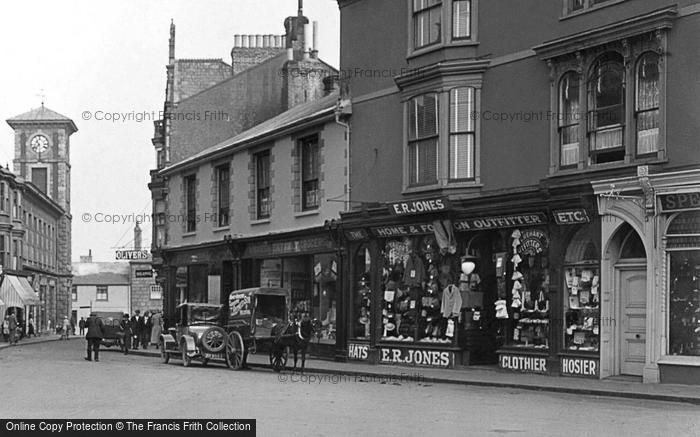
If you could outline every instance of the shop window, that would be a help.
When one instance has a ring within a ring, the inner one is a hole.
[[[700,356],[700,299],[700,245],[700,211],[689,211],[681,213],[673,219],[666,234],[669,269],[669,295],[670,299],[669,324],[669,354],[683,356]]]
[[[408,135],[409,139],[408,148],[408,182],[410,186],[435,184],[438,180],[438,149],[439,145],[438,124],[438,94],[426,94],[411,99],[408,103]]]
[[[270,217],[271,206],[270,191],[270,150],[265,150],[254,155],[255,162],[256,198],[256,203],[257,219],[265,219]]]
[[[561,79],[560,84],[558,128],[559,133],[560,153],[560,164],[561,168],[576,166],[579,160],[579,121],[580,117],[579,108],[579,74],[575,72],[568,72]]]
[[[320,165],[320,158],[318,136],[314,136],[301,140],[299,146],[301,157],[301,188],[302,210],[316,209],[319,205],[319,187]]]
[[[545,230],[534,228],[521,230],[517,229],[510,234],[512,253],[508,256],[509,268],[506,272],[506,284],[510,285],[509,290],[509,299],[496,302],[497,312],[496,318],[508,318],[508,313],[512,312],[513,324],[512,336],[507,340],[508,345],[521,348],[546,349],[550,347],[549,342],[551,325],[549,296],[548,245],[549,237]],[[511,309],[503,307],[509,304]]]
[[[217,221],[217,225],[221,227],[229,225],[230,187],[230,166],[228,165],[223,165],[216,168],[218,190],[217,191],[217,204],[218,208]]]
[[[372,266],[369,248],[365,244],[359,248],[354,259],[354,278],[353,313],[352,319],[354,328],[353,329],[352,337],[357,339],[370,340],[371,324],[371,302],[372,298],[371,281],[371,268]]]
[[[659,98],[660,94],[659,87],[659,56],[657,53],[647,52],[639,58],[637,63],[636,80],[636,104],[635,108],[636,134],[636,151],[637,155],[643,155],[657,152],[659,143],[659,120],[660,116],[659,107]]]
[[[336,258],[332,255],[314,255],[313,260],[313,296],[314,318],[320,322],[320,331],[316,333],[318,343],[327,344],[335,344],[337,332],[337,304],[339,296],[337,290],[338,264]]]
[[[623,160],[625,152],[623,139],[624,135],[625,101],[625,77],[624,62],[622,56],[617,53],[609,52],[599,57],[592,67],[588,81],[589,110],[588,117],[588,131],[591,162],[597,164]]]
[[[96,289],[96,300],[99,301],[108,301],[108,287],[106,286],[97,286]]]
[[[186,298],[187,302],[208,303],[208,292],[207,288],[208,282],[208,266],[204,265],[189,265],[187,268],[187,287]]]
[[[185,198],[186,220],[186,232],[195,232],[196,230],[197,217],[196,206],[196,175],[186,176],[184,180],[185,188]]]
[[[413,44],[414,49],[417,49],[441,42],[442,31],[442,0],[413,0],[413,35],[414,39]]]

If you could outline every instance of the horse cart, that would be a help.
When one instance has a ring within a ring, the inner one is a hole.
[[[269,349],[269,361],[274,370],[279,372],[285,367],[288,355],[286,345],[295,334],[293,326],[289,321],[290,291],[279,288],[258,287],[232,291],[229,296],[228,306],[211,304],[186,302],[177,306],[177,325],[161,335],[160,340],[161,361],[167,364],[172,357],[180,356],[185,367],[189,367],[193,360],[200,360],[205,365],[212,359],[223,359],[228,367],[236,371],[245,367],[248,353],[257,351],[258,347]]]
[[[237,370],[245,366],[248,353],[257,351],[258,347],[263,347],[269,350],[269,360],[273,369],[278,372],[285,368],[288,356],[287,349],[284,345],[288,339],[295,335],[289,320],[289,312],[291,300],[289,291],[281,288],[261,287],[236,290],[230,293],[228,301],[228,315],[225,327],[227,334],[226,351],[227,361],[231,369]]]

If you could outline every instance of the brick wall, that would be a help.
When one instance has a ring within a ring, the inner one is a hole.
[[[252,67],[262,63],[267,60],[284,52],[285,49],[273,47],[234,47],[231,52],[233,75],[237,74]]]
[[[231,67],[220,59],[176,59],[174,82],[174,96],[175,102],[178,102],[215,85],[220,82],[231,77]]]

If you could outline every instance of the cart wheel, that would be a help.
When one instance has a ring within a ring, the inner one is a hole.
[[[244,364],[244,360],[245,346],[242,338],[239,332],[235,331],[229,333],[226,345],[226,357],[227,365],[233,370],[240,370]]]
[[[226,332],[220,327],[216,326],[212,326],[204,331],[201,336],[201,343],[202,349],[206,352],[213,354],[217,354],[223,351],[226,346]]]
[[[181,346],[183,366],[188,368],[191,364],[191,357],[187,355],[187,347],[185,342],[183,342]]]
[[[274,371],[281,372],[285,367],[287,362],[288,356],[287,347],[274,347],[270,351],[270,363]]]
[[[161,340],[160,345],[160,352],[161,362],[165,364],[169,363],[170,357],[169,353],[165,350],[165,342]]]

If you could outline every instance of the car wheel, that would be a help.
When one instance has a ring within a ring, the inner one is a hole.
[[[233,331],[228,336],[226,344],[226,357],[227,365],[233,370],[240,370],[244,365],[245,346],[242,338],[239,332]]]
[[[204,331],[201,336],[201,345],[203,350],[208,353],[217,354],[224,350],[227,342],[226,333],[223,329],[217,326],[212,326]]]
[[[160,352],[161,362],[165,364],[169,363],[170,358],[170,354],[165,350],[165,342],[161,340],[160,345]]]
[[[281,372],[285,367],[287,362],[288,356],[287,348],[283,346],[273,346],[270,352],[270,363],[274,371]]]
[[[182,359],[184,368],[185,367],[189,367],[191,364],[191,358],[187,353],[187,348],[186,343],[183,342],[181,346]]]

